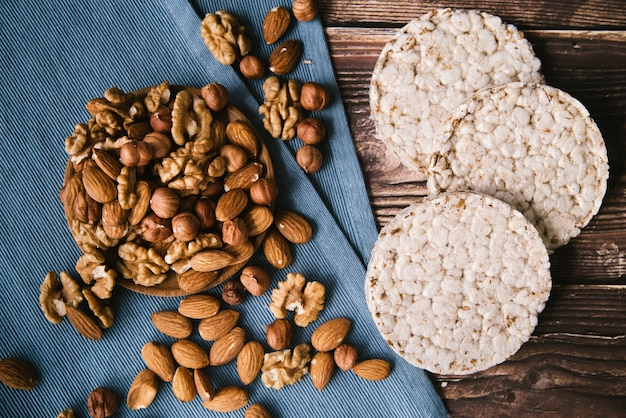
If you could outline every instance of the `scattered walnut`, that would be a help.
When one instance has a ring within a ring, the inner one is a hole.
[[[72,408],[67,408],[59,413],[57,417],[58,418],[74,418],[75,416],[74,412]]]
[[[270,134],[274,138],[280,138],[287,141],[295,136],[297,124],[303,119],[302,109],[299,102],[300,92],[301,87],[300,83],[294,80],[289,80],[283,84],[276,76],[267,78],[263,84],[264,99],[265,101],[259,108],[259,113],[264,117],[263,121],[264,127]]]
[[[245,27],[239,24],[238,19],[233,15],[223,10],[208,14],[204,17],[201,27],[201,35],[205,43],[217,61],[225,65],[231,65],[240,57],[247,55],[251,49],[251,42],[247,37],[245,33]]]
[[[100,321],[100,325],[104,328],[109,328],[113,325],[114,316],[112,308],[104,302],[88,288],[83,288],[82,293],[90,309],[93,313],[96,318]]]
[[[291,385],[296,383],[304,376],[308,373],[311,356],[310,352],[312,348],[306,343],[301,343],[293,348],[293,350],[288,349],[267,353],[265,354],[262,369],[261,380],[266,387],[278,390],[282,389],[286,385]]]
[[[146,248],[132,242],[127,242],[122,244],[118,248],[118,255],[120,259],[117,264],[118,271],[127,279],[131,279],[137,284],[148,287],[157,285],[163,282],[166,278],[166,273],[170,267],[156,251],[154,248]]]
[[[56,272],[49,272],[40,286],[40,291],[39,302],[46,318],[53,324],[57,324],[62,321],[62,317],[66,315],[66,306],[69,305],[74,307],[78,306],[83,299],[83,296],[79,284],[71,278],[69,274],[65,272],[60,272],[60,279]]]
[[[278,282],[278,287],[273,290],[271,297],[270,310],[278,320],[286,317],[288,311],[295,311],[294,323],[298,326],[305,327],[311,322],[317,319],[319,312],[324,308],[325,288],[320,282],[310,282],[305,284],[306,280],[300,273],[288,273],[286,280]]]

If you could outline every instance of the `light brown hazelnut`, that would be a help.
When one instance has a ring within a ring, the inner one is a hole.
[[[150,163],[153,157],[153,150],[146,142],[133,140],[123,145],[120,149],[120,161],[123,165],[128,167],[139,166],[144,166]]]
[[[260,266],[251,265],[245,267],[241,272],[240,281],[249,293],[255,296],[261,296],[268,289],[270,282],[270,276],[268,272]]]
[[[334,350],[334,359],[335,363],[338,367],[344,371],[350,370],[356,363],[358,359],[358,354],[356,349],[354,346],[344,343],[343,343]]]
[[[111,389],[104,387],[98,387],[91,392],[87,400],[88,410],[91,417],[96,418],[106,418],[111,416],[116,412],[118,405],[117,395]]]
[[[292,12],[294,16],[298,21],[305,22],[313,20],[318,14],[319,9],[317,5],[316,0],[294,0],[292,7]]]
[[[158,217],[156,214],[153,213],[146,216],[141,222],[140,226],[141,232],[145,240],[151,242],[159,242],[169,238],[172,234],[171,220]]]
[[[215,215],[215,211],[216,203],[208,197],[203,197],[198,200],[194,206],[194,212],[200,223],[200,229],[209,229],[215,226],[217,222]]]
[[[248,79],[255,80],[262,79],[265,74],[265,66],[261,59],[253,55],[248,54],[240,60],[239,68],[242,75]]]
[[[228,92],[225,86],[221,84],[217,83],[210,83],[201,88],[201,95],[207,105],[211,110],[216,111],[220,111],[228,104],[229,100]]]
[[[180,200],[180,198],[175,191],[167,187],[160,187],[153,191],[150,201],[150,207],[156,215],[162,218],[172,218],[178,211]]]
[[[224,159],[225,163],[225,168],[227,172],[231,173],[236,171],[245,166],[248,160],[247,156],[247,152],[242,148],[236,145],[232,144],[224,144],[220,149],[220,156]]]
[[[238,279],[232,279],[224,283],[222,290],[222,299],[230,305],[238,305],[242,304],[245,300],[246,296],[246,290]]]
[[[222,180],[218,178],[217,178],[212,182],[210,182],[202,192],[202,196],[211,197],[217,197],[224,193],[224,185]]]
[[[242,244],[246,242],[248,238],[248,234],[247,227],[244,221],[240,218],[237,217],[227,220],[222,223],[222,240],[225,244],[232,245],[238,245]]]
[[[330,96],[325,87],[318,83],[314,82],[307,82],[302,85],[300,96],[300,104],[305,110],[314,111],[318,111],[324,109],[329,102]]]
[[[147,143],[151,147],[155,158],[162,158],[166,156],[169,152],[171,148],[171,141],[169,137],[165,134],[160,132],[150,132],[143,138],[143,142]]]
[[[150,124],[152,128],[155,132],[165,133],[169,133],[171,131],[172,125],[171,109],[168,107],[163,107],[154,113],[150,117]]]
[[[317,144],[323,140],[326,135],[327,131],[326,126],[322,120],[314,117],[310,117],[301,121],[297,126],[297,136],[301,139],[303,143],[311,145]]]
[[[293,330],[290,322],[286,319],[277,319],[269,325],[266,330],[266,340],[268,344],[272,349],[277,350],[282,350],[288,347],[291,341]]]
[[[200,229],[200,220],[190,212],[181,212],[172,218],[172,230],[175,238],[179,241],[188,242],[196,238]]]
[[[318,171],[322,167],[323,161],[323,157],[321,151],[314,146],[306,144],[299,148],[296,154],[296,160],[300,167],[307,173],[313,173]]]
[[[276,185],[274,180],[269,178],[263,177],[257,181],[252,184],[249,190],[250,198],[255,204],[261,205],[268,206],[272,204],[278,193],[278,189]]]

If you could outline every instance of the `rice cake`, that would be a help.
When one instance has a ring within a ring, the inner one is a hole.
[[[366,301],[375,323],[383,337],[394,350],[411,364],[439,374],[467,374],[484,370],[502,362],[517,351],[532,333],[537,323],[537,315],[543,310],[551,289],[551,279],[548,253],[536,229],[521,213],[502,201],[486,195],[469,192],[457,192],[423,198],[403,210],[382,229],[372,251],[365,282]]]
[[[584,106],[569,94],[552,86],[524,83],[513,83],[481,91],[459,107],[447,121],[441,151],[433,159],[429,170],[428,189],[431,194],[447,191],[470,190],[491,195],[512,205],[524,214],[538,229],[549,251],[566,244],[586,226],[599,209],[607,188],[608,170],[607,150],[600,131]]]
[[[445,8],[432,11],[410,22],[396,33],[392,40],[384,46],[373,71],[369,92],[371,115],[376,127],[376,135],[388,149],[397,155],[405,166],[418,171],[426,172],[432,154],[438,150],[438,142],[444,122],[450,112],[478,91],[490,87],[516,81],[541,83],[543,79],[540,70],[540,61],[535,55],[531,45],[513,25],[503,23],[499,17],[480,11]]]

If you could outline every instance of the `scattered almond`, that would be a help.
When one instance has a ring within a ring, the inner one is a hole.
[[[159,383],[158,381],[158,377],[155,373],[148,369],[142,369],[136,376],[130,386],[127,396],[127,405],[132,410],[137,410],[149,407],[155,398],[157,393]]]
[[[191,372],[187,368],[183,366],[179,366],[176,370],[172,382],[172,390],[174,395],[179,401],[184,402],[188,402],[194,399],[196,395],[196,390],[193,377]]]
[[[259,235],[267,230],[272,225],[274,218],[271,210],[268,206],[254,205],[243,214],[242,218],[246,225],[249,237],[253,237]]]
[[[193,378],[197,393],[203,401],[209,400],[214,398],[215,392],[215,388],[209,376],[201,369],[195,369],[193,373]]]
[[[225,335],[216,340],[211,347],[209,352],[210,364],[216,366],[224,365],[234,359],[239,353],[244,346],[246,337],[245,332],[241,327],[235,327]]]
[[[301,57],[303,47],[301,41],[292,39],[284,42],[277,46],[271,54],[269,58],[269,70],[278,75],[284,75],[294,70],[298,63]]]
[[[209,366],[209,355],[205,349],[193,341],[186,339],[180,339],[172,343],[171,350],[174,360],[181,366],[192,369],[200,369]]]
[[[232,412],[241,409],[247,405],[248,401],[248,395],[246,390],[237,386],[225,386],[216,390],[215,395],[212,400],[205,400],[202,405],[207,409],[217,412]]]
[[[251,405],[246,409],[246,410],[244,414],[244,418],[271,418],[271,414],[269,412],[263,405],[256,403]]]
[[[278,210],[274,216],[274,222],[279,232],[289,241],[296,244],[303,244],[309,241],[312,237],[312,226],[304,217],[297,213],[287,210]]]
[[[193,329],[193,325],[191,319],[188,318],[176,311],[170,310],[154,312],[150,317],[155,328],[164,334],[173,338],[187,338],[191,333]]]
[[[269,11],[264,19],[262,26],[262,35],[267,44],[272,44],[278,40],[288,29],[290,21],[290,14],[288,10],[281,6],[277,6]]]
[[[169,347],[159,342],[148,342],[143,347],[141,353],[143,359],[147,367],[152,371],[159,376],[160,379],[166,382],[170,382],[172,380],[176,366],[175,362]]]
[[[260,342],[251,340],[245,344],[237,356],[237,372],[243,384],[246,385],[250,384],[258,375],[263,364],[264,352],[264,348]]]
[[[310,371],[312,382],[316,389],[321,390],[328,384],[334,372],[335,366],[332,352],[325,351],[327,352],[317,352],[312,359],[310,365]]]
[[[194,295],[182,299],[179,304],[178,312],[191,319],[203,319],[215,315],[220,309],[220,301],[212,295],[202,294]]]
[[[342,343],[334,351],[334,359],[335,363],[341,370],[346,371],[352,368],[356,364],[358,357],[357,349],[353,346],[348,344]]]
[[[16,357],[7,357],[0,360],[0,382],[12,388],[22,390],[29,390],[35,387],[37,383],[37,373],[34,367],[27,361]]]
[[[315,349],[322,352],[325,351],[331,351],[341,344],[346,336],[351,326],[351,322],[349,319],[340,317],[332,319],[322,324],[315,330],[311,336],[311,343]]]
[[[198,331],[202,339],[208,341],[216,340],[222,337],[232,330],[238,320],[240,315],[238,311],[226,309],[219,312],[214,316],[201,320],[198,326]]]
[[[81,310],[70,305],[66,305],[66,316],[75,329],[83,336],[91,340],[98,340],[102,338],[102,330],[94,318],[90,315]]]
[[[388,377],[390,373],[391,369],[390,363],[385,360],[379,359],[368,359],[360,362],[354,365],[352,369],[355,374],[360,377],[367,380],[382,380]]]
[[[292,262],[293,257],[289,243],[275,228],[270,228],[267,232],[265,239],[263,242],[262,247],[263,253],[268,262],[274,267],[278,269],[282,269],[288,267]]]

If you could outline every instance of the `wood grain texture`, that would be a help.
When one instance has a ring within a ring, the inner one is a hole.
[[[534,334],[511,359],[486,371],[468,376],[431,376],[452,417],[565,417],[626,417],[626,14],[626,1],[519,1],[513,2],[471,1],[447,3],[431,1],[416,2],[360,0],[321,0],[320,7],[343,100],[366,181],[371,205],[380,228],[398,212],[425,193],[425,175],[408,170],[375,139],[375,128],[369,117],[369,80],[380,51],[396,30],[410,19],[435,7],[460,7],[481,9],[498,15],[523,30],[541,61],[547,83],[566,91],[578,99],[587,107],[603,133],[609,154],[610,174],[608,190],[599,212],[577,238],[550,256],[554,288]]]

